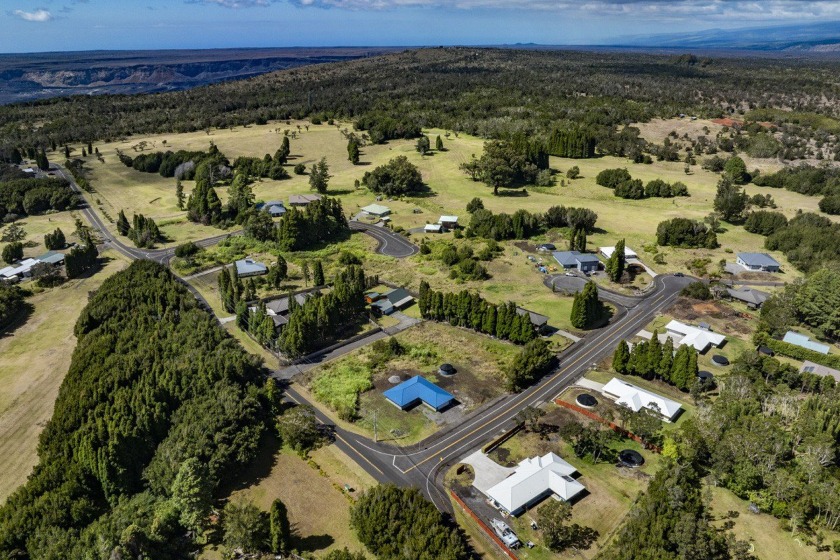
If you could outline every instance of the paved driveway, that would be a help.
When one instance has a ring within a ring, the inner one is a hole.
[[[516,469],[503,467],[491,459],[479,449],[461,461],[466,464],[472,466],[475,473],[475,479],[472,485],[485,494],[491,488],[512,474]]]

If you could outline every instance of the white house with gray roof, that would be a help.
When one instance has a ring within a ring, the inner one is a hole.
[[[779,272],[782,266],[767,253],[737,253],[736,263],[749,271],[772,272]]]

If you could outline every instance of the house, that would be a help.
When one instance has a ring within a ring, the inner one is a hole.
[[[665,327],[666,335],[672,339],[677,347],[687,344],[692,346],[700,353],[705,353],[711,346],[720,347],[722,346],[726,338],[725,336],[714,332],[685,324],[675,320],[671,320]]]
[[[442,226],[445,230],[452,230],[458,227],[458,216],[442,215],[439,219],[438,224]]]
[[[290,297],[283,297],[266,303],[266,310],[269,315],[284,315],[289,312],[290,304]],[[306,300],[314,295],[314,292],[310,292],[306,293],[300,293],[292,296],[298,305],[301,306]]]
[[[576,269],[582,272],[586,273],[599,270],[600,262],[596,255],[583,253],[576,251],[559,251],[552,254],[555,259],[564,269]]]
[[[611,247],[599,247],[599,253],[607,259],[611,258],[611,257],[615,251],[615,246]],[[625,259],[633,258],[634,259],[638,258],[638,255],[631,249],[625,246],[624,253]]]
[[[384,217],[390,215],[391,211],[388,207],[374,203],[364,207],[360,209],[369,215],[379,217]]]
[[[751,271],[774,272],[780,272],[781,265],[767,253],[737,253],[736,263],[746,269]]]
[[[443,231],[443,226],[439,224],[426,224],[424,227],[424,233],[442,233]]]
[[[400,409],[405,410],[421,403],[438,412],[446,408],[455,402],[454,396],[448,392],[420,376],[415,376],[384,392],[383,396]]]
[[[792,331],[788,331],[783,338],[783,342],[789,343],[794,345],[826,355],[829,353],[830,347],[827,345],[810,340],[808,336]]]
[[[269,213],[272,218],[279,218],[284,216],[287,211],[283,201],[269,201],[264,203],[260,203],[256,205],[256,209],[264,211]]]
[[[289,205],[297,207],[304,207],[312,202],[317,201],[322,199],[322,195],[318,194],[304,194],[302,195],[290,195],[289,200]]]
[[[373,311],[382,315],[389,315],[395,311],[403,308],[409,305],[414,301],[414,297],[404,288],[396,288],[381,294],[382,298],[372,303],[371,308]]]
[[[728,288],[726,291],[730,298],[741,301],[747,304],[750,308],[757,309],[770,297],[769,293],[749,288]]]
[[[31,276],[31,268],[40,262],[38,260],[31,258],[26,258],[13,265],[0,270],[0,277],[4,280],[18,280]]]
[[[487,490],[486,493],[496,506],[513,516],[517,516],[543,499],[553,494],[565,501],[569,501],[585,490],[584,486],[571,476],[577,472],[575,468],[554,453],[550,452],[545,455],[526,459],[520,462],[513,474],[509,476]]]
[[[823,377],[833,377],[836,382],[840,383],[840,371],[809,361],[804,361],[799,371],[801,373],[809,373]]]
[[[525,309],[517,306],[516,311],[518,315],[522,316],[527,314],[533,326],[541,333],[545,331],[547,327],[548,317]]]
[[[603,394],[614,399],[617,404],[625,406],[638,413],[642,408],[656,411],[668,422],[672,422],[680,413],[682,407],[679,403],[616,378],[612,378],[602,389]]]
[[[235,264],[237,275],[241,278],[261,275],[266,274],[268,270],[265,264],[246,258],[247,259],[237,260]]]

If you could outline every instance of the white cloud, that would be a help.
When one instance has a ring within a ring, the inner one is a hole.
[[[186,0],[186,3],[188,3],[221,6],[222,7],[234,9],[260,7],[265,7],[278,0]]]
[[[805,19],[840,16],[840,3],[835,0],[287,0],[292,4],[302,7],[332,8],[352,10],[381,10],[405,7],[428,7],[432,8],[530,10],[580,13],[584,15],[618,15],[667,18],[674,17],[761,19],[781,20],[790,18]],[[203,0],[221,3],[236,0]]]
[[[28,12],[21,10],[16,10],[12,13],[16,16],[26,21],[35,22],[44,22],[49,21],[53,18],[52,14],[48,11],[44,9],[38,9],[32,12]]]

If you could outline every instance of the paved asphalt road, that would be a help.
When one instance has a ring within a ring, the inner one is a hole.
[[[378,481],[419,487],[438,508],[445,511],[451,511],[450,502],[444,491],[443,476],[448,468],[515,424],[514,419],[519,411],[551,400],[594,365],[611,354],[619,340],[631,337],[674,301],[683,287],[695,279],[661,274],[655,281],[655,290],[643,297],[634,299],[629,306],[620,305],[616,317],[609,326],[592,332],[561,355],[558,368],[536,385],[521,393],[500,398],[476,412],[462,424],[432,437],[419,444],[403,448],[387,443],[376,443],[368,438],[333,426],[331,421],[319,412],[319,420],[332,428],[337,446],[346,453]],[[299,404],[308,403],[293,387],[286,388],[288,397]]]
[[[695,279],[661,274],[654,279],[654,289],[642,297],[631,297],[600,290],[601,297],[618,306],[616,315],[607,327],[594,331],[560,355],[558,368],[534,386],[520,393],[499,398],[476,411],[464,422],[453,428],[435,435],[416,445],[405,447],[379,442],[334,426],[330,419],[316,409],[317,418],[331,429],[337,446],[379,482],[418,487],[441,511],[452,511],[443,486],[443,476],[448,468],[515,423],[514,419],[519,411],[551,400],[594,365],[611,354],[619,340],[631,337],[674,301],[682,288]],[[174,249],[154,250],[150,251],[129,247],[113,237],[91,207],[85,206],[81,210],[93,227],[99,230],[103,241],[131,259],[149,259],[166,265],[174,253]],[[415,254],[419,249],[402,237],[386,229],[351,221],[351,228],[371,235],[380,242],[378,251],[399,258]],[[555,275],[546,279],[547,285],[565,289],[583,286],[571,277]],[[286,397],[300,404],[311,404],[290,384],[285,389]],[[201,246],[209,246],[232,234],[225,234],[196,242]],[[71,176],[59,167],[59,172],[77,191],[82,192]],[[192,290],[198,299],[206,304],[199,294]]]

